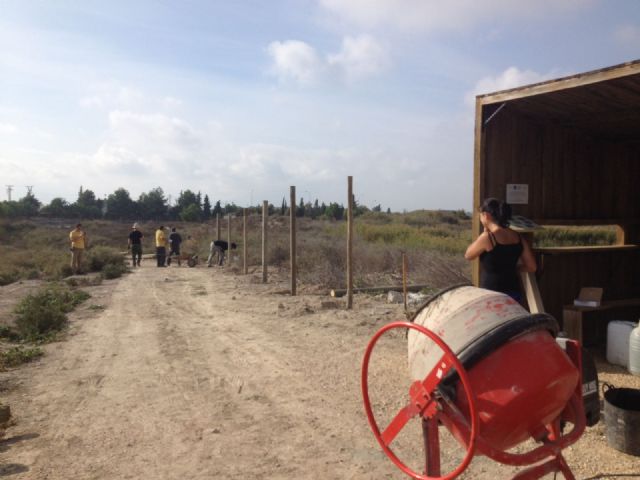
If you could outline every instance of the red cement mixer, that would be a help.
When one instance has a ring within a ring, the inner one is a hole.
[[[386,325],[373,336],[365,353],[362,370],[362,390],[366,413],[371,427],[382,449],[401,470],[415,479],[455,478],[465,470],[475,455],[484,455],[502,464],[528,467],[517,474],[513,479],[536,479],[553,472],[561,472],[566,479],[575,479],[562,454],[562,450],[577,441],[584,431],[586,423],[582,394],[582,357],[580,345],[573,340],[556,341],[558,326],[554,318],[546,314],[531,314],[509,297],[503,294],[464,285],[443,291],[424,305],[411,322],[397,322]],[[382,431],[378,428],[369,397],[369,364],[373,348],[384,333],[397,328],[408,329],[408,360],[411,382],[408,402]],[[413,418],[422,421],[426,457],[425,474],[420,474],[410,469],[392,450],[393,441]],[[443,425],[466,451],[461,463],[445,476],[441,476],[439,425]],[[532,438],[536,443],[525,453],[507,452]],[[566,432],[569,423],[573,426]]]

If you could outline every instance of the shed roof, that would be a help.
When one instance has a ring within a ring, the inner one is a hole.
[[[477,96],[480,103],[485,106],[485,119],[504,103],[510,109],[535,121],[548,122],[580,129],[595,137],[617,141],[640,141],[640,59],[630,62],[606,68],[507,90]]]

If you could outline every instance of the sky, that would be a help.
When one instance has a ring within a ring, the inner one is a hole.
[[[182,190],[200,191],[211,199],[243,206],[260,204],[265,199],[278,206],[294,184],[299,198],[346,204],[348,176],[353,176],[354,193],[358,203],[396,211],[422,209],[472,209],[474,96],[482,94],[640,59],[640,1],[636,0],[186,0],[75,0],[0,0],[0,199],[7,200],[6,185],[13,185],[12,199],[26,195],[28,185],[44,204],[59,196],[73,203],[81,186],[103,198],[122,186],[135,198],[159,185],[173,203]]]

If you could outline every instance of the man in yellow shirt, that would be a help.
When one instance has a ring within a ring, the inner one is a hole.
[[[167,242],[167,238],[164,230],[164,226],[160,226],[155,233],[156,248],[157,262],[157,267],[166,267],[165,263]]]
[[[71,268],[74,274],[79,274],[83,255],[85,249],[88,244],[88,240],[86,234],[82,229],[82,225],[80,223],[76,225],[75,229],[70,232],[69,236],[70,240],[71,260]]]

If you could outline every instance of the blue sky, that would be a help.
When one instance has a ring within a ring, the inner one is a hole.
[[[13,199],[23,196],[29,184],[44,203],[59,195],[73,202],[81,185],[103,197],[124,186],[134,197],[159,185],[174,199],[183,189],[199,190],[213,199],[245,206],[267,200],[279,205],[293,184],[304,199],[346,202],[346,176],[353,175],[356,198],[362,203],[396,210],[426,208],[471,209],[472,189],[474,95],[640,59],[640,0],[463,0],[439,1],[431,0],[109,1],[57,1],[0,0],[0,188],[14,184]]]

